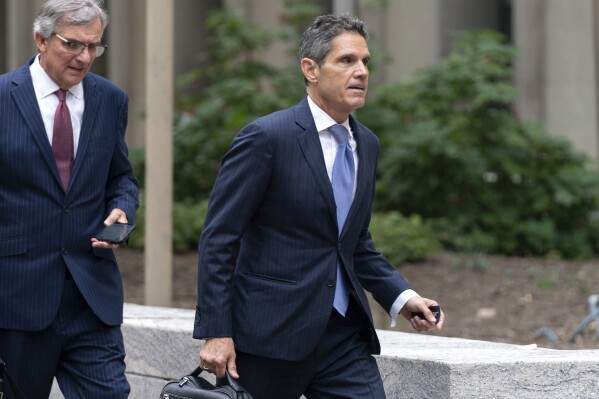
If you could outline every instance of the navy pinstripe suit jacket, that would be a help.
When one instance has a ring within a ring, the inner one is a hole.
[[[124,92],[105,79],[90,73],[83,79],[85,106],[79,144],[68,190],[64,193],[49,141],[47,137],[29,71],[30,62],[16,70],[0,76],[0,328],[23,330],[41,330],[50,324],[57,313],[67,266],[89,305],[102,321],[112,326],[122,323],[123,294],[121,277],[112,250],[92,249],[90,239],[99,232],[108,213],[115,208],[121,208],[132,222],[138,205],[138,186],[128,159],[124,137],[127,121],[128,96]]]
[[[199,247],[198,300],[194,332],[194,338],[232,336],[237,350],[274,359],[298,360],[306,356],[317,344],[329,320],[335,289],[337,255],[339,255],[350,279],[351,293],[370,320],[371,351],[377,354],[380,350],[364,288],[388,311],[400,293],[411,287],[374,247],[368,229],[375,190],[375,176],[380,142],[371,131],[350,116],[350,123],[358,144],[359,165],[357,176],[357,191],[342,232],[339,237],[332,186],[327,175],[321,144],[308,103],[305,99],[297,105],[256,120],[245,127],[238,133],[224,159],[212,195]]]

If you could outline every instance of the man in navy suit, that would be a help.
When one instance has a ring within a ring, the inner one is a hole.
[[[374,197],[379,142],[375,135],[351,116],[351,112],[364,105],[368,82],[370,55],[362,22],[355,18],[327,15],[317,18],[304,33],[300,48],[300,63],[306,83],[307,97],[294,107],[260,118],[243,128],[237,135],[223,161],[212,195],[199,247],[198,299],[193,337],[207,340],[200,353],[200,365],[221,378],[226,369],[257,399],[297,399],[303,394],[308,398],[385,398],[382,382],[373,354],[381,353],[364,288],[389,312],[394,323],[400,312],[416,331],[441,330],[445,318],[442,313],[438,324],[428,307],[438,304],[433,300],[418,296],[392,265],[375,249],[368,229]],[[351,206],[342,226],[338,222],[339,214],[334,169],[340,140],[332,135],[340,126],[351,146],[348,157],[356,178],[350,193]],[[337,287],[349,297],[349,304],[340,311],[337,305]],[[423,312],[424,320],[412,313]]]
[[[113,252],[117,245],[95,239],[103,227],[115,223],[132,222],[138,205],[138,185],[129,162],[124,136],[127,122],[128,96],[107,80],[89,72],[93,62],[106,48],[100,41],[109,18],[97,0],[48,0],[41,8],[33,26],[39,54],[22,67],[0,76],[0,354],[12,376],[27,398],[48,398],[54,376],[66,398],[127,398],[130,387],[125,377],[124,350],[121,328],[123,314],[123,291],[121,277]],[[7,396],[11,398],[15,395],[7,390]]]

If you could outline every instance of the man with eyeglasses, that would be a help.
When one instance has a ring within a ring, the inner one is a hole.
[[[109,19],[100,0],[49,0],[43,4],[33,24],[34,38],[40,53],[22,67],[0,76],[0,355],[17,386],[14,391],[4,384],[5,399],[19,397],[18,389],[27,398],[48,398],[55,376],[65,398],[127,398],[130,388],[125,376],[124,348],[121,330],[123,311],[123,291],[121,277],[113,252],[117,245],[95,239],[103,227],[115,223],[132,223],[138,204],[138,184],[129,161],[124,137],[127,121],[128,95],[107,80],[89,72],[94,60],[106,50],[101,38]]]

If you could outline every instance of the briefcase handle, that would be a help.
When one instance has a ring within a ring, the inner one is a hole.
[[[227,385],[229,385],[235,392],[239,393],[246,392],[244,388],[233,378],[230,375],[227,369],[225,371],[225,378],[223,379],[217,377],[217,386],[221,386],[225,384],[223,384],[223,380],[225,380]],[[190,375],[196,376],[196,377],[200,375],[204,371],[199,365]]]

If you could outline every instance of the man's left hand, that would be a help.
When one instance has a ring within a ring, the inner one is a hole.
[[[109,226],[115,223],[129,223],[125,212],[117,208],[114,208],[104,222],[104,226]],[[94,248],[116,249],[120,245],[97,240],[96,238],[92,238],[91,241]]]
[[[439,304],[434,300],[417,296],[412,298],[406,302],[400,313],[410,322],[414,330],[420,332],[427,332],[433,329],[441,330],[444,324],[445,316],[442,310],[441,311],[439,322],[435,324],[436,318],[434,314],[430,311],[429,307],[437,305]],[[424,316],[424,320],[412,314],[422,312]]]

